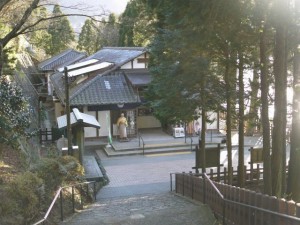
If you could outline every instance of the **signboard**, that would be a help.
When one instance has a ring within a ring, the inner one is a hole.
[[[220,161],[220,152],[221,148],[219,143],[218,146],[214,147],[206,147],[205,149],[206,167],[206,168],[211,167],[219,167],[221,166]],[[202,154],[202,150],[200,148],[196,148],[196,168],[202,168],[203,162]]]

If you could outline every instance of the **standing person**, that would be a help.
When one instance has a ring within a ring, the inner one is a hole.
[[[122,140],[127,140],[127,135],[126,128],[128,125],[126,117],[125,118],[124,113],[121,113],[120,117],[118,119],[117,124],[119,131],[121,141]]]

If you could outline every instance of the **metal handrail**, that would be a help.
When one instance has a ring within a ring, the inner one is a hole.
[[[295,221],[300,222],[300,218],[295,217],[280,213],[271,211],[269,210],[254,206],[250,205],[249,205],[235,201],[230,200],[225,198],[221,193],[219,190],[211,180],[206,173],[204,173],[202,174],[204,181],[207,180],[208,180],[209,183],[213,188],[219,196],[223,201],[223,222],[222,220],[223,225],[225,225],[225,221],[226,217],[225,215],[226,203],[235,204],[241,206],[246,207],[263,212],[264,212],[277,216],[285,218],[291,220]],[[205,183],[207,182],[204,182],[204,188],[206,184]],[[205,204],[205,200],[204,198],[204,202]],[[205,193],[205,189],[204,192]],[[203,195],[205,196],[205,194]]]
[[[193,151],[193,139],[191,135],[190,140],[191,151]]]
[[[142,144],[143,149],[142,147],[143,153],[144,156],[145,152],[145,143],[141,135],[139,134],[141,133],[138,133],[139,141],[139,147],[141,147],[141,140],[143,145]]]
[[[62,190],[68,188],[72,187],[72,197],[74,194],[73,189],[74,187],[86,184],[87,185],[93,183],[94,185],[93,192],[94,190],[94,198],[96,201],[96,190],[95,186],[96,182],[95,181],[91,181],[89,182],[85,182],[79,183],[72,185],[61,187],[57,190],[55,196],[50,205],[45,215],[42,219],[32,225],[37,225],[42,223],[46,221],[48,218],[48,217],[52,210],[54,205],[59,197],[60,197],[61,201],[61,219],[63,222],[63,218],[62,201]]]

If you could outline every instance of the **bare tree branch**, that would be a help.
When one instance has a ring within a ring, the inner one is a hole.
[[[16,36],[15,37],[20,35],[23,34],[29,33],[33,31],[34,30],[29,30],[32,28],[38,25],[39,23],[55,19],[57,18],[73,16],[78,16],[90,18],[92,20],[96,22],[103,22],[102,20],[98,20],[95,16],[91,16],[83,14],[61,14],[63,15],[58,15],[50,17],[44,18],[42,18],[33,23],[29,25],[24,27],[14,34],[16,34]],[[100,16],[102,15],[97,15]]]
[[[0,0],[0,13],[1,11],[8,3],[12,1],[13,0]]]
[[[30,16],[33,10],[36,9],[40,1],[41,0],[33,0],[33,1],[30,5],[26,10],[19,22],[16,24],[15,25],[12,29],[4,38],[0,39],[0,45],[1,43],[3,47],[13,38],[17,37],[19,34],[18,32],[26,22]]]

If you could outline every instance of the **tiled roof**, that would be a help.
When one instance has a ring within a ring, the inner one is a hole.
[[[138,95],[134,90],[132,86],[126,81],[125,76],[121,71],[114,73],[110,73],[106,75],[98,75],[89,77],[88,79],[77,85],[73,87],[70,84],[70,105],[75,106],[82,106],[103,105],[123,103],[140,103],[140,99]],[[57,96],[63,104],[65,100],[65,85],[64,78],[62,73],[56,73],[51,76],[51,80],[54,87]]]
[[[87,86],[81,90],[73,94],[70,98],[70,105],[81,106],[104,105],[112,104],[125,103],[140,103],[140,99],[137,93],[135,92],[130,84],[128,84],[123,73],[121,72],[117,72],[115,73],[111,73],[107,75],[102,76],[98,76]]]
[[[124,73],[126,77],[133,86],[138,87],[144,86],[148,86],[152,80],[152,78],[151,74],[150,74],[148,69],[135,69],[133,70],[124,70]]]
[[[76,51],[72,49],[69,49],[55,56],[40,63],[39,64],[38,66],[39,70],[44,71],[53,71],[61,67],[67,66],[79,61],[85,57],[86,57],[86,54],[81,52]]]
[[[105,47],[94,54],[90,56],[83,60],[83,61],[91,59],[97,59],[101,62],[109,62],[113,63],[117,66],[121,66],[146,52],[146,48],[136,47]]]

